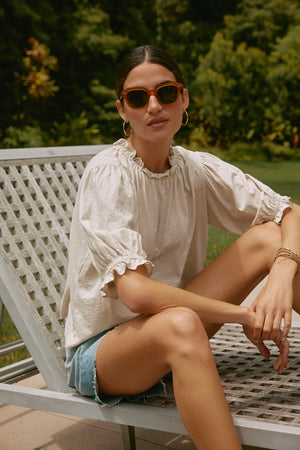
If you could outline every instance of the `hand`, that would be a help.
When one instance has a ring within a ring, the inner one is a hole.
[[[278,348],[280,353],[276,362],[273,367],[280,375],[284,368],[288,368],[288,363],[289,347],[290,345],[288,340],[283,336],[283,333],[280,329],[275,339],[273,339]],[[257,340],[253,338],[253,334],[251,326],[245,324],[243,327],[245,334],[250,341],[257,347],[259,351],[266,360],[269,360],[270,356],[270,352],[264,343],[262,339]]]
[[[280,272],[273,270],[264,286],[253,303],[250,308],[255,314],[255,318],[253,330],[253,338],[257,341],[270,339],[275,341],[280,330],[282,320],[284,320],[284,327],[282,333],[283,338],[287,338],[291,326],[292,318],[293,289],[291,281],[282,277]]]

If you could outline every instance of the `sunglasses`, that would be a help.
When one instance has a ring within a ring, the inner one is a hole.
[[[179,94],[183,90],[183,85],[180,83],[169,83],[161,86],[155,89],[151,90],[144,88],[130,88],[122,91],[120,95],[120,99],[124,98],[129,106],[134,109],[143,107],[148,104],[149,98],[151,95],[155,95],[159,102],[163,104],[171,104],[176,102],[178,98]]]

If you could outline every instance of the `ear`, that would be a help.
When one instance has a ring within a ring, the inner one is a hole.
[[[118,99],[116,102],[116,106],[119,113],[119,114],[124,121],[127,122],[128,122],[127,117],[125,113],[124,108],[120,100]]]
[[[184,111],[188,108],[189,104],[189,97],[188,90],[184,88],[182,94],[182,98]]]

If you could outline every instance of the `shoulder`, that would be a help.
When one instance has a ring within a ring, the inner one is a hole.
[[[204,174],[207,174],[222,171],[230,170],[231,165],[225,162],[213,154],[202,151],[193,151],[185,148],[181,146],[177,146],[173,148],[174,152],[180,155],[185,164],[186,168],[193,169],[198,172],[202,170]]]
[[[92,170],[100,166],[117,165],[118,163],[118,156],[117,158],[118,150],[117,152],[118,147],[117,142],[107,147],[103,150],[101,150],[94,156],[90,160],[87,165],[86,170]]]
[[[86,167],[84,173],[84,178],[91,176],[98,176],[119,177],[123,174],[125,176],[129,174],[129,165],[126,159],[123,154],[126,153],[122,138],[111,145],[100,151],[96,155],[91,158]]]
[[[131,192],[133,189],[133,185],[131,173],[129,169],[124,162],[121,155],[122,149],[117,142],[96,154],[88,163],[85,169],[82,177],[80,181],[79,190],[79,195],[91,195],[99,197],[104,197],[111,198],[111,196],[121,196],[120,192],[125,191]]]

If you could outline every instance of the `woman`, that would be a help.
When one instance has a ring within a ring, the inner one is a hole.
[[[300,208],[251,177],[211,155],[191,152],[181,147],[171,147],[174,135],[187,120],[188,95],[178,65],[163,50],[150,46],[134,49],[121,66],[117,81],[117,108],[122,119],[125,138],[90,160],[81,182],[75,207],[71,231],[68,279],[62,304],[62,316],[66,318],[66,340],[69,383],[83,394],[91,396],[104,405],[116,405],[122,398],[140,394],[152,396],[163,392],[162,378],[171,370],[177,406],[187,430],[198,449],[239,449],[240,445],[210,349],[209,339],[224,322],[242,323],[246,333],[267,359],[270,353],[263,343],[265,339],[275,340],[280,352],[275,368],[279,373],[287,366],[288,346],[287,338],[291,322],[292,306],[300,313],[300,278],[298,273],[300,248]],[[242,235],[239,239],[202,271],[206,251],[208,223]],[[268,272],[268,282],[251,307],[237,306]],[[282,318],[285,328],[279,330]]]

